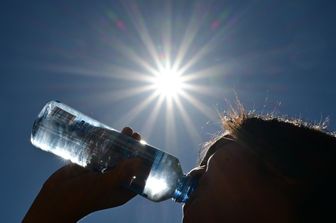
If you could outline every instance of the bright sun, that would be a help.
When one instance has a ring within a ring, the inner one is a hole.
[[[174,98],[176,97],[182,92],[184,83],[181,75],[180,72],[170,68],[161,68],[156,74],[153,81],[153,84],[157,94],[164,97],[169,98]]]

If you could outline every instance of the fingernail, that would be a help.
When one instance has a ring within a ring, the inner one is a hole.
[[[122,134],[131,135],[133,134],[133,132],[132,128],[128,127],[124,127],[122,131],[121,132]]]
[[[133,138],[137,140],[141,140],[141,135],[139,134],[140,133],[134,132],[132,136]]]

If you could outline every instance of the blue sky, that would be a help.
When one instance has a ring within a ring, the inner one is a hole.
[[[178,156],[186,173],[196,164],[200,145],[221,130],[217,113],[229,109],[227,101],[232,101],[237,96],[247,109],[266,114],[270,112],[317,122],[329,118],[329,130],[336,130],[335,82],[336,19],[333,10],[336,6],[330,1],[289,0],[285,1],[149,1],[112,1],[50,1],[2,2],[0,15],[1,33],[0,49],[1,132],[0,169],[2,178],[1,185],[1,214],[3,222],[19,222],[22,218],[47,177],[64,164],[63,160],[34,148],[29,141],[32,123],[42,106],[49,100],[57,99],[116,129],[129,126],[142,133],[145,140],[154,146]],[[99,212],[86,217],[82,222],[179,222],[181,218],[181,206],[170,201],[155,203],[138,197],[122,207]],[[146,80],[152,77],[151,71],[161,70],[156,65],[169,62],[184,70],[181,75],[186,77],[188,86],[184,93],[171,101],[155,96],[155,89],[148,89]]]

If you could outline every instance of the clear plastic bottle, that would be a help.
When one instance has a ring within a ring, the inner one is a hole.
[[[171,198],[178,202],[186,202],[196,186],[196,181],[190,177],[183,174],[179,161],[176,157],[164,152],[149,145],[139,142],[128,136],[123,134],[81,113],[66,105],[56,101],[51,101],[44,106],[34,123],[31,136],[31,140],[32,144],[41,149],[47,151],[85,167],[97,171],[103,171],[112,167],[122,160],[134,157],[139,157],[147,167],[144,171],[144,176],[138,176],[143,179],[143,183],[136,183],[126,186],[131,190],[153,201],[159,202]]]

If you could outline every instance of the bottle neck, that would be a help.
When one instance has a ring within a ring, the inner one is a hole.
[[[197,186],[197,180],[194,178],[193,178],[190,176],[183,175],[180,179],[174,192],[173,196],[173,200],[176,202],[182,203],[186,203]]]

